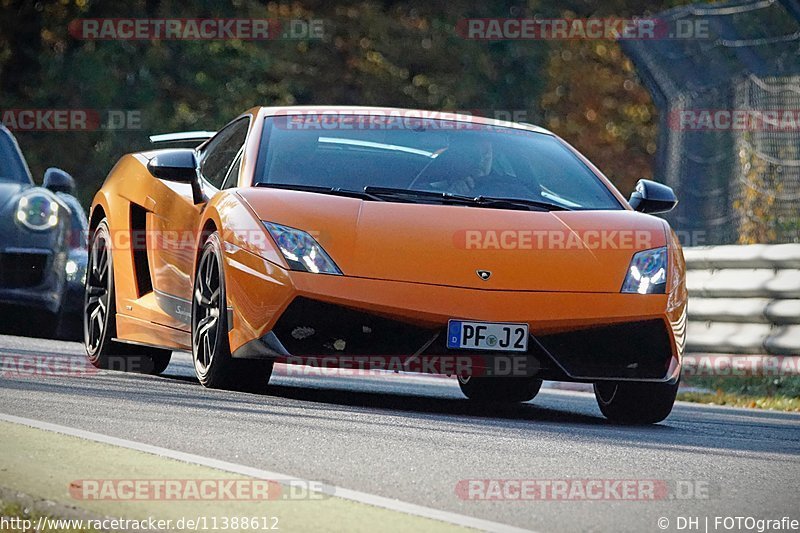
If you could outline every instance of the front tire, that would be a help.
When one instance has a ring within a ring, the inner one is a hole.
[[[103,219],[92,234],[90,241],[83,310],[83,334],[84,344],[90,363],[97,368],[149,374],[160,374],[167,366],[171,356],[171,350],[122,343],[114,340],[116,332],[115,288],[110,236],[107,220]]]
[[[673,408],[679,385],[679,380],[672,384],[666,383],[632,382],[598,382],[594,384],[595,397],[602,413],[611,421],[616,423],[640,425],[657,423],[667,418]]]
[[[249,392],[262,392],[266,389],[272,370],[273,362],[268,360],[234,359],[231,354],[228,335],[227,302],[221,245],[218,234],[212,233],[207,238],[202,249],[195,276],[192,309],[192,350],[195,373],[201,384],[206,387]]]
[[[464,395],[470,400],[483,403],[519,403],[532,400],[538,393],[542,384],[542,379],[526,377],[486,377],[458,376],[459,385]]]

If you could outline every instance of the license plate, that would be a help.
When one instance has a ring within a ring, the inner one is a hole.
[[[512,323],[475,322],[470,321],[450,320],[448,324],[448,332],[447,347],[454,349],[466,349],[500,351],[526,352],[528,344],[528,324]]]

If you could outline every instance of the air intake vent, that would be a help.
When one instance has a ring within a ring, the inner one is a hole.
[[[146,218],[147,212],[144,208],[132,203],[130,209],[131,245],[138,297],[141,297],[153,290],[147,253],[148,243],[148,238],[146,230]]]

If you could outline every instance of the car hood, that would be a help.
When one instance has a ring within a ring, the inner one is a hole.
[[[27,189],[32,187],[33,185],[24,183],[8,181],[0,181],[0,212],[4,211],[8,204],[14,202],[20,193]],[[16,204],[14,204],[14,208],[16,208]]]
[[[657,218],[628,210],[602,211],[560,211],[544,212],[479,208],[466,206],[427,205],[372,201],[295,191],[253,188],[239,191],[260,219],[304,230],[313,235],[347,276],[491,290],[505,290],[589,292],[619,292],[633,255],[638,250],[660,247],[666,244],[665,222]]]

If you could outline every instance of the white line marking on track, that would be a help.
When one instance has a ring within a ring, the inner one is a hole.
[[[174,459],[179,461],[260,479],[271,480],[284,483],[297,482],[299,478],[287,475],[160,447],[129,440],[27,418],[0,413],[0,420],[58,433],[92,441]],[[390,510],[474,529],[485,531],[508,533],[533,533],[532,530],[521,528],[450,512],[327,484],[320,484],[321,491],[332,496]]]

